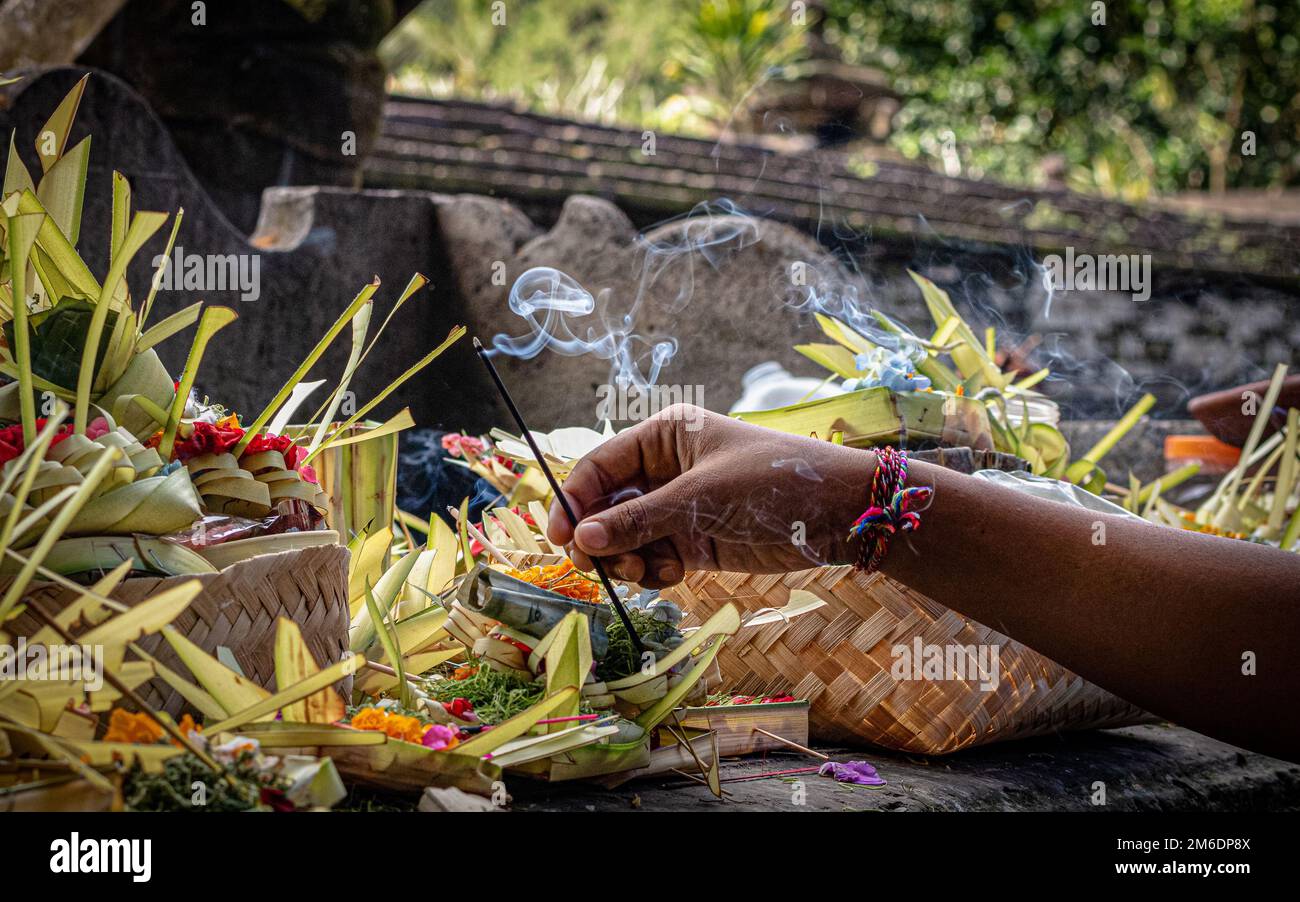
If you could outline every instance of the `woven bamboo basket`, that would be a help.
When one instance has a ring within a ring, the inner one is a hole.
[[[716,661],[726,690],[758,696],[785,693],[810,701],[810,733],[823,742],[870,745],[919,754],[944,754],[975,745],[1065,730],[1123,726],[1153,720],[1147,713],[1087,681],[1031,649],[936,602],[879,573],[865,575],[846,565],[777,575],[693,572],[680,585],[663,592],[689,614],[684,626],[698,625],[727,601],[737,605],[749,621],[725,644]],[[997,646],[999,659],[997,679],[896,679],[894,646],[911,646],[918,636],[925,646]],[[796,588],[812,592],[822,603],[789,615],[758,618],[756,613],[784,608]]]
[[[246,677],[267,689],[275,689],[274,647],[277,618],[283,616],[297,623],[311,652],[321,667],[338,662],[347,649],[349,614],[347,583],[348,549],[335,543],[258,556],[233,564],[217,573],[180,577],[126,579],[111,596],[130,606],[178,583],[194,578],[205,584],[202,592],[171,624],[187,638],[214,656],[221,646],[229,649]],[[189,710],[180,695],[156,678],[138,689],[147,703],[176,717]],[[54,584],[37,582],[27,592],[49,612],[60,610],[74,598],[70,591]],[[160,634],[143,637],[139,646],[166,666],[186,676],[188,671]],[[30,636],[40,628],[40,622],[29,613],[21,614],[7,626],[17,636]]]

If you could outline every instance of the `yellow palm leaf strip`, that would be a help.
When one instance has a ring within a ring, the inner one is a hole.
[[[198,320],[203,306],[201,302],[197,302],[168,316],[146,331],[142,331],[137,338],[134,353],[140,353],[155,346],[164,340],[188,327]],[[137,328],[143,328],[143,318]]]
[[[400,297],[386,316],[379,329],[371,339],[361,356],[358,366],[366,360],[394,316],[414,293],[428,283],[428,278],[417,272],[411,279]],[[307,422],[315,422],[321,418],[327,406],[333,402],[336,397],[341,399],[343,390],[337,389],[334,393],[322,403]],[[327,423],[334,417],[332,412],[324,421]]]
[[[306,375],[324,353],[343,328],[370,299],[381,284],[376,276],[352,301],[298,367],[290,378],[258,416],[246,429],[245,434],[234,449],[234,454],[238,457],[252,440],[270,420],[292,392],[294,388]]]
[[[26,276],[27,262],[40,227],[46,218],[44,214],[7,215],[8,248],[11,265],[13,308],[14,359],[19,375],[19,384],[21,419],[25,444],[31,444],[36,434],[35,400],[33,394],[30,337],[28,333]],[[16,210],[16,203],[6,203],[6,214],[12,205]]]
[[[422,358],[336,429],[325,442],[309,453],[304,463],[308,463],[318,454],[333,443],[372,409],[388,397],[391,393],[424,368],[455,342],[466,334],[466,326],[456,326],[442,343]]]
[[[207,727],[207,732],[212,735],[231,730],[288,706],[330,686],[341,679],[356,672],[367,660],[361,655],[352,655],[331,666],[317,672],[243,710],[236,712],[230,717]]]
[[[352,345],[344,372],[338,384],[325,403],[325,410],[313,416],[314,421],[318,415],[322,417],[309,444],[309,450],[318,446],[322,440],[331,420],[334,416],[353,375],[360,363],[373,309],[373,300],[368,300],[352,319]]]
[[[168,218],[166,213],[140,212],[135,215],[119,253],[111,265],[100,291],[87,332],[78,376],[74,426],[77,434],[84,434],[86,426],[100,337],[103,331],[116,287],[125,276],[128,263]]]
[[[232,308],[221,306],[210,306],[203,311],[164,429],[163,436],[158,445],[159,454],[165,462],[171,459],[176,435],[190,391],[196,378],[198,368],[208,343],[215,333],[239,317]]]
[[[90,74],[86,74],[62,100],[37,134],[35,145],[43,172],[48,172],[61,157],[66,147],[71,128]],[[53,146],[49,146],[48,139],[51,135],[54,139]]]
[[[0,723],[0,729],[16,732],[29,737],[42,747],[52,757],[60,759],[69,766],[71,770],[101,791],[111,793],[117,790],[111,781],[97,770],[84,762],[78,750],[68,748],[61,739],[36,729],[9,721]]]
[[[131,194],[130,182],[122,172],[113,171],[110,243],[110,260],[117,255],[124,242],[130,220]]]
[[[169,265],[174,246],[184,213],[184,208],[178,208],[172,229],[161,260],[151,280],[150,289],[144,302],[141,306],[137,329],[143,333],[157,293],[159,289],[166,270]],[[157,339],[152,343],[157,344]]]
[[[112,614],[127,612],[128,607],[108,597],[126,577],[134,566],[134,562],[128,559],[123,561],[88,588],[42,566],[38,567],[40,577],[75,593],[78,597],[55,614],[55,619],[64,627],[70,629],[79,621],[92,626],[102,622]],[[29,643],[48,644],[57,641],[57,636],[51,628],[44,627],[28,638]],[[21,556],[10,552],[6,553],[21,560]]]
[[[66,283],[73,293],[91,300],[99,295],[101,287],[66,236],[52,219],[48,216],[38,232],[37,247],[44,252],[48,259],[43,261],[57,269],[57,277]],[[34,191],[24,190],[18,202],[18,212],[23,213],[48,213]],[[32,262],[36,263],[41,260],[39,253]],[[38,274],[46,267],[37,265]]]
[[[7,547],[13,536],[18,516],[39,473],[46,452],[54,436],[61,427],[66,413],[66,409],[49,418],[33,442],[28,442],[23,454],[7,466],[4,478],[0,483],[0,494],[8,494],[14,479],[20,471],[23,477],[14,496],[14,504],[10,511],[0,535],[0,548]]]
[[[337,432],[318,448],[318,452],[345,445],[358,444],[415,426],[415,422],[408,408],[403,408],[398,413],[388,420],[376,427],[351,435],[341,435]],[[349,423],[346,428],[350,429],[353,424]],[[309,455],[304,462],[312,460]]]
[[[29,554],[22,568],[0,600],[0,623],[3,621],[22,596],[37,568],[87,501],[91,498],[96,488],[112,466],[119,452],[111,448],[105,449],[87,474],[83,483],[58,512],[37,544]]]
[[[33,509],[17,523],[14,532],[20,543],[27,541],[31,532],[53,511],[69,499],[76,490],[75,486],[68,486],[61,491],[53,495]]]

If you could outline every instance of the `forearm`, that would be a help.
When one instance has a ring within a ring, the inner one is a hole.
[[[1300,656],[1300,632],[1294,628],[1296,603],[1300,601],[1300,557],[1266,547],[1160,527],[1040,499],[940,468],[913,462],[908,484],[936,487],[920,531],[896,538],[883,568],[887,574],[969,617],[1003,632],[1153,713],[1251,748],[1294,759],[1300,756],[1299,718],[1283,713],[1300,690],[1296,663]],[[1249,652],[1257,675],[1243,674]]]

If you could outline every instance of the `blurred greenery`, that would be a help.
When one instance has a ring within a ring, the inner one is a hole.
[[[895,120],[894,144],[907,156],[943,162],[946,135],[964,174],[1026,184],[1041,181],[1040,162],[1050,154],[1062,157],[1070,186],[1134,200],[1155,192],[1294,184],[1300,171],[1300,5],[1291,0],[1275,4],[1238,0],[1113,0],[1107,3],[1006,0],[995,5],[933,0],[830,0],[827,38],[848,61],[876,64],[889,73],[896,89],[907,99]],[[1243,131],[1255,133],[1255,155],[1242,154]]]
[[[942,0],[825,0],[825,40],[846,62],[879,67],[904,99],[890,141],[900,153],[951,173],[1021,184],[1040,184],[1053,164],[1075,189],[1130,199],[1174,191],[1291,185],[1300,181],[1300,3],[1247,0],[1068,0],[1005,0],[996,4]],[[515,0],[499,5],[506,22],[495,25],[488,0],[428,0],[381,47],[398,91],[486,99],[511,99],[544,113],[703,135],[745,130],[744,105],[764,79],[781,77],[782,67],[798,60],[808,44],[800,32],[805,4],[783,0]],[[1254,135],[1253,153],[1243,153],[1244,132]]]
[[[714,134],[727,127],[743,131],[749,124],[743,117],[732,117],[756,85],[796,58],[802,49],[801,29],[794,24],[785,0],[510,0],[499,7],[487,0],[428,0],[381,45],[381,53],[393,76],[393,89],[399,92],[491,100],[515,100],[536,111],[606,123],[617,123],[691,134]]]

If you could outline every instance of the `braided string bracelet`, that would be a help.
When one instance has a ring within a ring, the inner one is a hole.
[[[878,464],[872,480],[868,509],[853,523],[849,531],[849,538],[862,538],[856,568],[868,573],[878,569],[888,551],[893,536],[900,531],[917,531],[921,521],[920,512],[911,508],[923,506],[932,497],[933,489],[929,487],[906,487],[907,471],[907,458],[905,452],[887,446],[877,450]]]

